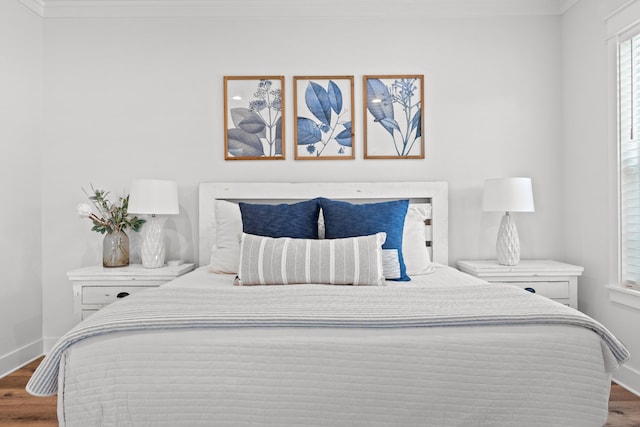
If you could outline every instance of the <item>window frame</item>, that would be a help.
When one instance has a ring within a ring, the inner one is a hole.
[[[640,20],[629,21],[630,17],[635,16],[640,2],[635,2],[630,10],[621,9],[607,18],[607,54],[609,89],[609,119],[609,152],[610,176],[609,181],[610,193],[610,202],[609,229],[611,238],[609,242],[609,282],[607,286],[610,301],[625,305],[640,310],[640,290],[628,287],[622,282],[623,258],[622,245],[623,241],[621,216],[622,212],[622,206],[621,191],[622,187],[621,142],[621,117],[619,68],[620,64],[620,47],[623,42],[635,36],[640,35]],[[640,133],[640,126],[636,131]]]

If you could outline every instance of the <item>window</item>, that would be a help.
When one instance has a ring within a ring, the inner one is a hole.
[[[640,310],[640,0],[628,2],[608,15],[605,20],[609,73],[609,95],[608,100],[610,140],[608,145],[611,162],[609,169],[609,188],[611,192],[608,227],[612,238],[609,245],[609,269],[608,288],[610,301]]]
[[[640,34],[636,31],[635,34],[619,41],[618,58],[618,101],[619,185],[620,192],[619,203],[620,237],[620,279],[622,285],[640,290]]]

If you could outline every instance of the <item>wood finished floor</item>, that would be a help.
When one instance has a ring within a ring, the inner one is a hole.
[[[54,427],[58,426],[56,412],[56,396],[44,398],[30,396],[23,388],[42,359],[38,359],[8,376],[0,379],[0,427]],[[611,427],[640,427],[640,397],[613,383],[609,403],[609,417],[606,426]]]

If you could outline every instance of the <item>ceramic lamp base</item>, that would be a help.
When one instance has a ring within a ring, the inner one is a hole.
[[[141,250],[141,260],[144,268],[159,268],[164,266],[165,260],[165,249],[162,228],[160,221],[153,215],[148,222],[143,226],[144,232]]]
[[[520,260],[520,250],[519,239],[515,223],[509,213],[507,211],[503,217],[500,224],[497,238],[496,249],[498,261],[498,264],[510,266],[518,265]]]

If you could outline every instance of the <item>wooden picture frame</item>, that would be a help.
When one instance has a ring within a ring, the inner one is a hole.
[[[354,76],[294,76],[294,159],[299,160],[347,160],[355,158],[353,125],[354,121]]]
[[[363,121],[364,159],[424,159],[425,155],[424,144],[424,75],[370,75],[363,77]]]
[[[224,76],[224,140],[225,160],[285,160],[285,101],[284,76]]]

